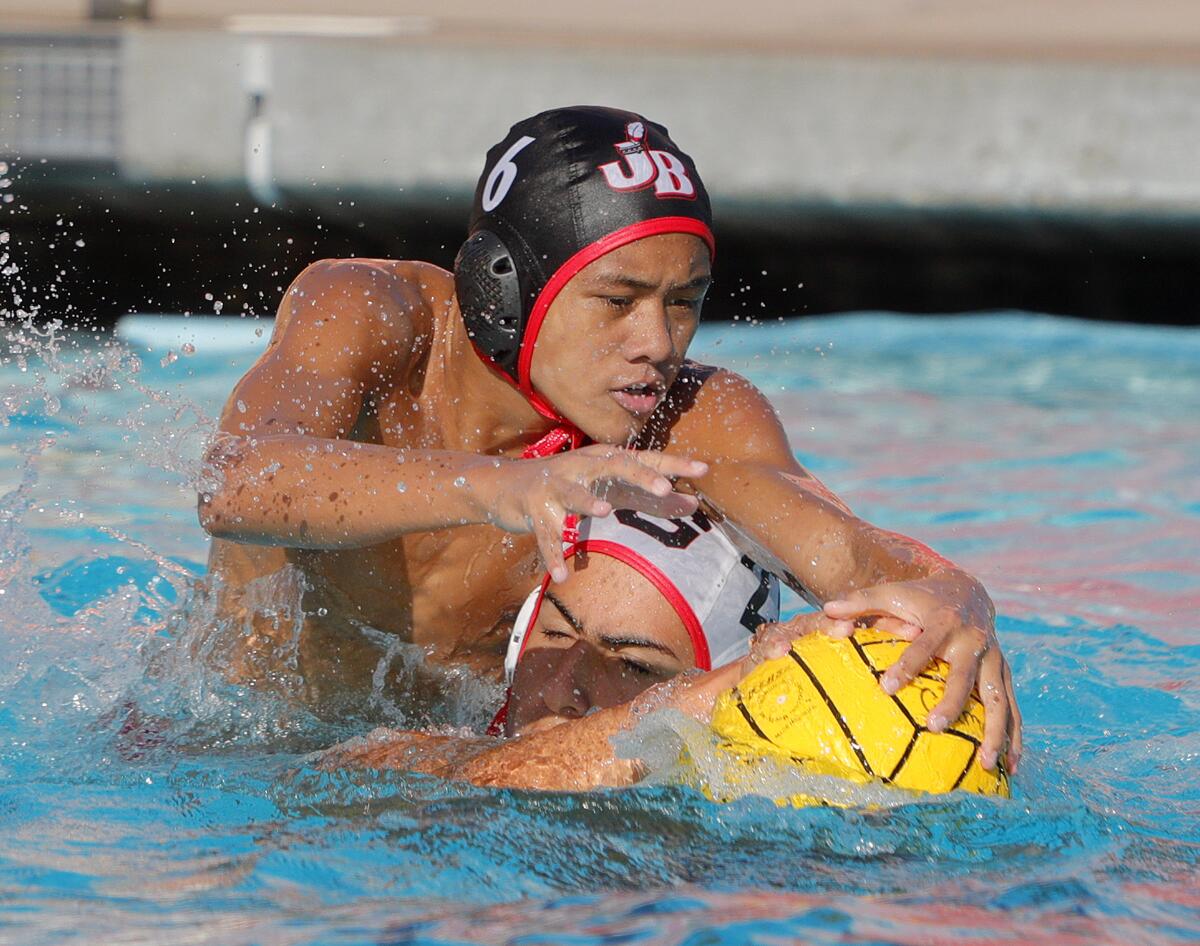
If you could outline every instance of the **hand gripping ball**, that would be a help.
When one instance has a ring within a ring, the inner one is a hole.
[[[768,756],[815,775],[831,775],[861,783],[875,780],[907,790],[936,793],[960,789],[986,795],[1009,796],[1008,776],[1002,769],[988,773],[975,758],[983,736],[984,708],[974,692],[961,716],[944,733],[929,732],[924,725],[929,712],[943,696],[948,665],[937,659],[920,676],[891,697],[879,686],[879,678],[899,657],[907,642],[882,632],[864,628],[845,640],[814,633],[795,641],[788,655],[757,666],[737,687],[718,697],[711,724],[721,740],[723,749],[744,760]]]

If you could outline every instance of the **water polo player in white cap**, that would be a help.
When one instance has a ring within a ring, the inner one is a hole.
[[[513,737],[503,744],[383,730],[332,751],[324,765],[412,769],[491,785],[553,789],[579,789],[636,782],[639,764],[614,757],[611,736],[633,726],[640,708],[672,706],[705,721],[715,697],[743,677],[755,632],[779,617],[779,586],[776,579],[738,551],[702,511],[685,519],[659,519],[631,511],[618,511],[608,518],[584,520],[564,549],[571,573],[564,582],[552,584],[547,577],[530,593],[512,629],[506,660],[507,697],[488,732]]]
[[[547,578],[529,596],[516,619],[504,666],[511,696],[492,726],[512,736],[534,731],[628,701],[653,684],[690,669],[709,671],[747,655],[751,636],[763,623],[778,620],[779,582],[739,552],[701,511],[687,519],[661,520],[624,509],[605,519],[585,519],[565,552],[575,568],[567,581],[552,587]]]

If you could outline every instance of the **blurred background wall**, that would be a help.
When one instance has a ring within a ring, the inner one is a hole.
[[[589,102],[634,108],[663,123],[696,159],[714,198],[720,253],[708,316],[762,318],[853,309],[929,312],[1016,308],[1098,318],[1187,323],[1200,321],[1200,7],[1194,0],[695,0],[578,2],[445,0],[436,6],[403,0],[0,0],[0,231],[7,232],[3,308],[41,306],[43,316],[104,324],[129,311],[271,312],[285,284],[309,261],[324,256],[409,256],[451,265],[486,149],[518,118],[555,105]]]

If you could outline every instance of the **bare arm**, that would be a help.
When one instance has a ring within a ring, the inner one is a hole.
[[[853,515],[845,504],[796,462],[784,431],[767,399],[745,380],[727,371],[710,377],[671,435],[671,447],[709,461],[710,472],[694,484],[708,502],[775,557],[836,624],[838,632],[849,635],[856,619],[872,618],[888,622],[914,641],[882,681],[893,692],[922,670],[935,655],[947,660],[952,669],[944,700],[930,713],[930,727],[942,728],[958,716],[977,680],[987,712],[987,730],[980,759],[991,769],[1006,738],[1010,740],[1009,763],[1014,770],[1020,751],[1020,723],[1009,672],[995,642],[993,603],[978,580],[914,539],[878,528]]]
[[[750,664],[740,661],[711,672],[681,676],[649,688],[631,702],[611,707],[538,731],[504,741],[456,738],[409,732],[377,731],[365,740],[331,750],[320,764],[327,769],[346,766],[417,771],[485,786],[570,791],[635,784],[644,774],[644,765],[637,760],[616,757],[612,737],[633,728],[642,715],[651,710],[670,706],[707,723],[717,694],[736,684]]]
[[[350,440],[361,415],[397,383],[403,383],[429,345],[435,317],[418,288],[420,280],[446,279],[446,274],[419,265],[352,260],[315,263],[298,277],[284,297],[269,348],[232,392],[222,416],[219,435],[206,457],[212,482],[199,498],[201,525],[214,536],[245,542],[311,548],[362,547],[408,533],[485,522],[513,532],[534,532],[548,565],[562,574],[560,527],[565,514],[605,515],[611,507],[594,496],[596,482],[612,479],[632,487],[623,497],[637,508],[668,515],[687,514],[696,500],[676,493],[667,476],[692,476],[705,467],[679,458],[597,446],[546,460],[511,460],[462,452],[395,448]]]

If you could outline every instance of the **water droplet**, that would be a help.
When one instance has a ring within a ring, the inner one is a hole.
[[[453,482],[454,486],[460,488],[466,487],[467,483],[465,477],[459,475]]]
[[[186,356],[190,356],[194,354],[196,350],[194,344],[189,342],[183,344],[181,347],[181,352]]]
[[[236,403],[237,410],[241,413],[246,413],[247,409],[245,402],[239,399]]]
[[[402,481],[398,481],[396,485],[397,492],[404,493],[407,488],[406,484]]]

